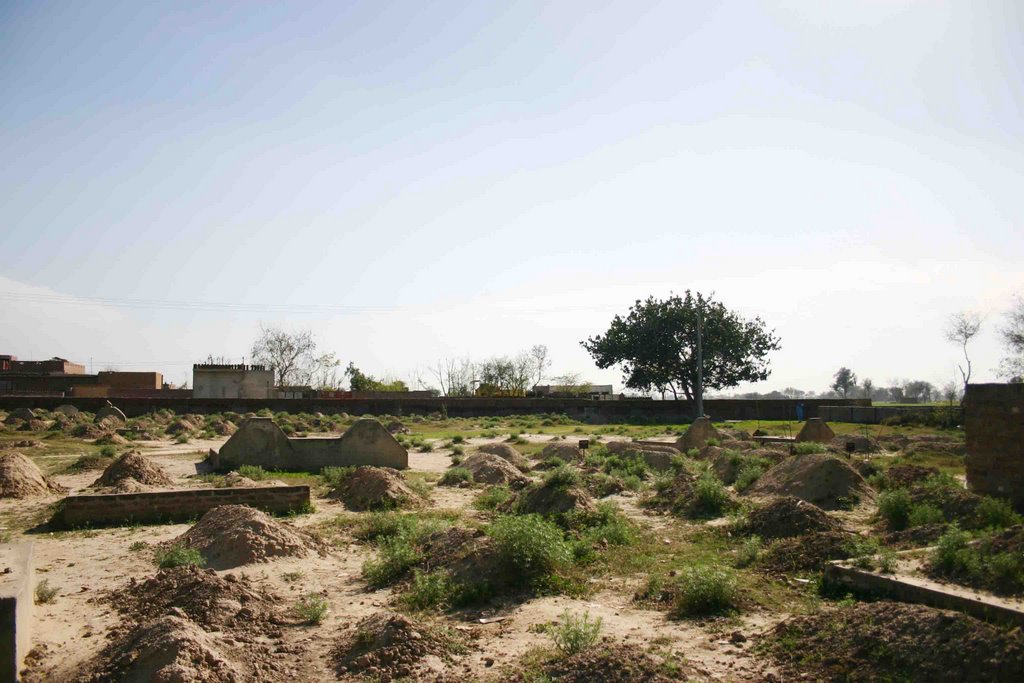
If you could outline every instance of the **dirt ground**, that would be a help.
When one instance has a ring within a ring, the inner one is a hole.
[[[678,619],[662,606],[635,598],[654,573],[672,576],[690,556],[733,562],[737,545],[724,532],[709,542],[707,534],[724,529],[729,519],[701,520],[684,519],[644,505],[645,491],[626,490],[604,497],[648,538],[653,558],[643,566],[629,567],[626,551],[615,568],[597,571],[580,597],[558,593],[458,610],[423,612],[416,617],[454,629],[471,644],[446,661],[431,661],[431,673],[461,680],[500,680],[502,673],[539,648],[551,648],[552,640],[544,628],[567,611],[601,617],[603,636],[680,656],[698,679],[724,681],[784,680],[776,663],[750,646],[790,617],[830,609],[801,576],[743,570],[740,583],[743,608],[723,616]],[[0,499],[0,532],[5,540],[33,540],[38,578],[58,591],[52,601],[36,605],[33,626],[33,652],[26,681],[76,680],[96,653],[119,631],[122,617],[105,596],[122,589],[134,578],[140,582],[156,574],[155,549],[186,533],[191,523],[65,531],[50,530],[44,525],[61,494],[27,499]],[[386,609],[404,611],[394,588],[370,589],[363,574],[364,563],[378,556],[374,546],[337,529],[337,519],[369,514],[348,512],[342,503],[326,497],[329,488],[312,475],[315,511],[282,521],[326,539],[332,546],[322,555],[277,558],[217,573],[242,575],[289,605],[312,593],[326,597],[329,612],[319,625],[283,625],[273,648],[286,655],[283,671],[294,681],[338,680],[331,653],[341,638],[365,618]],[[465,519],[485,524],[489,515],[473,506],[482,488],[439,486],[438,479],[453,465],[451,435],[421,439],[430,449],[411,448],[406,480],[419,483],[430,496],[415,512],[457,511]],[[228,437],[195,439],[185,443],[137,441],[130,445],[173,477],[175,487],[209,486],[196,469],[209,450],[219,448]],[[84,440],[78,453],[73,442],[63,441],[60,447],[35,446],[20,450],[71,494],[83,492],[103,470],[68,471],[65,466],[81,454],[96,450]],[[874,507],[833,512],[836,522],[853,532],[868,532]],[[552,434],[519,434],[519,448],[530,457],[553,439]],[[480,436],[473,429],[457,448],[468,453],[481,444],[504,442],[507,436]],[[577,430],[566,439],[625,439],[630,436]],[[649,430],[643,435],[671,443],[674,434]],[[2,439],[27,438],[24,432],[5,431]]]

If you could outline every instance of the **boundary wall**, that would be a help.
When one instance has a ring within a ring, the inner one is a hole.
[[[130,523],[156,523],[192,519],[219,505],[247,505],[275,515],[306,510],[310,503],[310,486],[296,486],[237,487],[233,488],[202,488],[120,494],[96,494],[67,496],[53,521],[68,527],[100,526]]]
[[[563,414],[581,421],[595,423],[635,422],[689,424],[694,418],[694,405],[691,401],[621,399],[606,400],[535,398],[420,398],[370,399],[221,399],[172,398],[111,398],[113,403],[131,417],[167,408],[177,413],[208,413],[233,412],[243,414],[267,408],[274,412],[373,415],[446,414],[451,417],[477,417],[528,414]],[[871,406],[870,399],[816,399],[788,400],[707,399],[704,403],[706,413],[714,420],[796,420],[796,405],[803,404],[804,418],[819,417],[820,406]],[[93,413],[107,403],[107,398],[90,398],[26,396],[0,396],[0,409],[9,411],[19,407],[52,409],[66,403]]]
[[[924,414],[931,413],[937,410],[949,410],[948,406],[923,405],[919,406],[870,406],[848,405],[829,405],[818,406],[818,416],[826,421],[865,424],[880,424],[885,418],[898,417],[910,414]],[[962,409],[957,405],[952,408],[962,415]]]

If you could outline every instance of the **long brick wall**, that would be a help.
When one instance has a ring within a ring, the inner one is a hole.
[[[165,408],[181,413],[255,412],[267,407],[274,412],[367,415],[398,415],[445,413],[452,417],[475,417],[554,413],[591,423],[639,422],[682,424],[691,422],[694,417],[694,405],[688,401],[620,400],[601,401],[584,399],[513,398],[282,399],[110,398],[130,418]],[[795,420],[797,404],[802,404],[805,418],[817,417],[820,406],[871,406],[870,399],[836,399],[768,400],[712,399],[705,401],[705,411],[715,420]],[[19,407],[52,409],[65,403],[93,413],[107,403],[105,398],[71,398],[0,396],[0,408],[9,411]]]
[[[307,509],[310,502],[310,487],[303,486],[273,486],[249,488],[203,488],[121,494],[74,495],[65,498],[54,520],[57,524],[69,527],[102,526],[129,523],[154,523],[187,520],[198,516],[219,505],[238,504],[251,506],[270,513],[280,514]]]
[[[1018,508],[1024,507],[1024,384],[979,384],[968,386],[964,402],[967,458],[966,471],[969,488],[979,493],[1011,499]]]

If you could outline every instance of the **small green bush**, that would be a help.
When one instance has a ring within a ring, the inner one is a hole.
[[[379,554],[377,558],[368,560],[363,565],[362,574],[372,588],[377,588],[385,587],[394,583],[407,573],[409,569],[421,560],[421,553],[416,547],[412,538],[406,535],[384,537],[379,544]]]
[[[107,445],[100,448],[99,455],[106,458],[114,457],[116,454],[116,450],[112,445]]]
[[[811,454],[824,453],[827,449],[825,445],[814,442],[799,442],[794,444],[794,453],[797,455],[807,455]]]
[[[461,459],[465,452],[463,447],[456,445],[451,448],[453,461],[457,457]]]
[[[590,648],[597,644],[602,626],[602,618],[592,619],[587,611],[580,614],[572,614],[567,610],[561,614],[557,624],[553,625],[548,632],[553,641],[556,648],[565,656],[571,656]]]
[[[977,558],[968,547],[969,535],[954,524],[940,538],[932,555],[932,562],[940,572],[948,574],[956,574],[960,573],[969,574],[977,572]]]
[[[478,496],[474,502],[474,507],[481,510],[494,510],[511,499],[512,495],[511,490],[506,486],[499,485],[489,487]]]
[[[182,545],[175,545],[164,551],[158,552],[155,559],[159,568],[170,568],[191,565],[202,567],[206,566],[206,561],[198,550],[188,548]]]
[[[418,569],[414,571],[412,580],[408,589],[402,596],[402,601],[413,609],[422,610],[445,607],[451,603],[455,588],[451,579],[446,571],[423,572]]]
[[[463,436],[461,435],[456,435],[451,438],[451,442],[454,444],[462,444],[465,440]]]
[[[178,444],[184,444],[189,442],[189,437],[186,433],[181,433],[176,436],[174,441]]]
[[[326,485],[332,488],[336,488],[342,485],[350,474],[355,470],[351,467],[328,466],[322,468],[320,474]]]
[[[943,523],[945,520],[942,510],[928,503],[923,503],[914,505],[910,508],[908,518],[908,527],[916,527],[931,524]]]
[[[444,474],[439,481],[439,485],[452,486],[457,486],[463,483],[473,484],[473,474],[469,469],[462,467],[453,467],[446,470]]]
[[[269,474],[260,466],[256,465],[241,465],[238,469],[238,474],[243,477],[258,481],[268,478]]]
[[[726,567],[707,565],[692,565],[681,570],[677,579],[674,604],[674,611],[677,616],[691,616],[724,613],[735,608],[737,593],[737,580],[734,572]]]
[[[733,486],[737,492],[743,492],[752,486],[761,477],[765,470],[765,468],[759,464],[755,463],[747,463],[740,468]]]
[[[434,450],[434,446],[432,442],[428,441],[424,441],[419,444],[418,449],[419,452],[431,452]]]
[[[580,484],[580,476],[577,470],[567,465],[563,465],[548,472],[544,477],[544,485],[553,488],[569,488]]]
[[[729,494],[719,479],[706,471],[697,480],[694,485],[694,499],[691,513],[700,516],[716,517],[721,515],[729,503]]]
[[[904,488],[885,491],[878,496],[878,512],[881,518],[885,520],[888,526],[895,531],[905,529],[909,521],[912,502],[909,494]]]
[[[1021,516],[1015,512],[1008,500],[986,496],[980,502],[977,509],[977,514],[984,528],[1004,528],[1021,523]]]
[[[312,625],[321,623],[328,611],[328,601],[322,595],[315,593],[309,593],[298,600],[293,609],[298,618],[305,624]]]
[[[572,554],[560,528],[537,514],[504,516],[499,518],[488,528],[488,533],[495,540],[498,552],[503,561],[513,570],[516,577],[526,583],[533,584],[543,581],[559,570],[569,566]]]
[[[755,563],[759,559],[762,543],[762,539],[758,536],[754,535],[744,540],[737,552],[736,566],[741,568],[749,566]]]

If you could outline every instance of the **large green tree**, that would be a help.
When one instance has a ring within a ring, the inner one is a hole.
[[[663,300],[650,297],[643,301],[637,300],[625,318],[616,315],[606,333],[589,338],[581,343],[601,369],[621,365],[625,387],[641,391],[671,392],[674,398],[693,398],[697,374],[696,352],[698,311],[702,319],[703,387],[715,390],[736,386],[740,383],[766,380],[770,373],[768,353],[780,348],[780,341],[759,317],[745,319],[709,296],[687,290],[682,297],[674,294]]]

